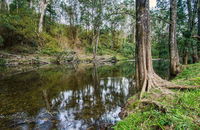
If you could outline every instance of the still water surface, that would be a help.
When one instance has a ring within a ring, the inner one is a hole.
[[[14,75],[5,78],[1,78],[0,83],[0,129],[18,129],[22,130],[35,129],[40,129],[44,130],[53,129],[65,130],[94,129],[100,129],[111,126],[121,119],[117,116],[121,112],[121,107],[125,104],[128,98],[135,93],[133,76],[134,74],[134,66],[133,62],[124,62],[122,63],[118,63],[114,65],[105,65],[101,66],[93,65],[86,65],[82,64],[78,65],[54,66],[49,66],[37,69],[26,73]],[[163,61],[154,61],[154,67],[157,73],[164,78],[168,78],[168,64]]]

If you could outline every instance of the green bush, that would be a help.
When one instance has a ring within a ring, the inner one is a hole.
[[[126,42],[123,44],[122,45],[119,51],[119,53],[120,53],[126,57],[133,57],[135,53],[135,44]]]
[[[6,60],[1,58],[0,59],[0,66],[5,66],[6,64]]]
[[[0,14],[0,29],[1,27],[0,33],[4,40],[4,45],[7,46],[15,45],[20,43],[23,44],[28,44],[32,45],[35,43],[37,43],[37,27],[38,19],[36,15],[36,14],[31,13],[29,10],[21,9],[20,12],[24,12],[22,14],[14,11],[15,12],[10,12],[10,14]]]

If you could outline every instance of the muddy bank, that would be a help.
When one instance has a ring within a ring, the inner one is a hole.
[[[31,65],[37,65],[54,64],[61,64],[78,63],[94,63],[92,62],[98,63],[102,63],[106,62],[115,63],[120,60],[115,57],[111,56],[97,56],[96,60],[93,60],[92,56],[85,56],[79,55],[74,52],[72,52],[65,54],[66,53],[56,55],[54,56],[45,55],[35,54],[13,54],[2,52],[0,52],[0,65],[3,66],[14,66]]]

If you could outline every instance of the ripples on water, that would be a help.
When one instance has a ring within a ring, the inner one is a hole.
[[[0,81],[1,92],[0,97],[0,105],[2,106],[0,109],[0,129],[10,128],[29,129],[33,128],[46,130],[56,128],[54,129],[68,130],[70,129],[75,130],[91,128],[92,129],[97,129],[109,127],[121,119],[118,116],[121,110],[121,106],[125,104],[128,98],[135,93],[133,82],[134,66],[133,62],[126,62],[110,66],[111,65],[100,66],[92,65],[64,66],[50,66],[42,69],[38,69],[30,72],[7,77]],[[167,65],[159,62],[155,64],[155,68],[163,77],[167,76]],[[166,66],[164,69],[160,69],[164,66]],[[19,125],[13,125],[14,124],[21,124]],[[26,123],[28,119],[29,123]]]

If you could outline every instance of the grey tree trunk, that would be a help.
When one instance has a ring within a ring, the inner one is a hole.
[[[170,0],[170,20],[169,37],[169,44],[170,60],[170,73],[172,76],[176,76],[180,71],[180,66],[179,59],[178,50],[176,36],[176,28],[177,12],[177,1],[175,0]]]
[[[41,12],[40,17],[38,29],[38,31],[40,34],[43,30],[43,23],[46,9],[49,3],[49,0],[41,0],[40,3],[40,14]]]

